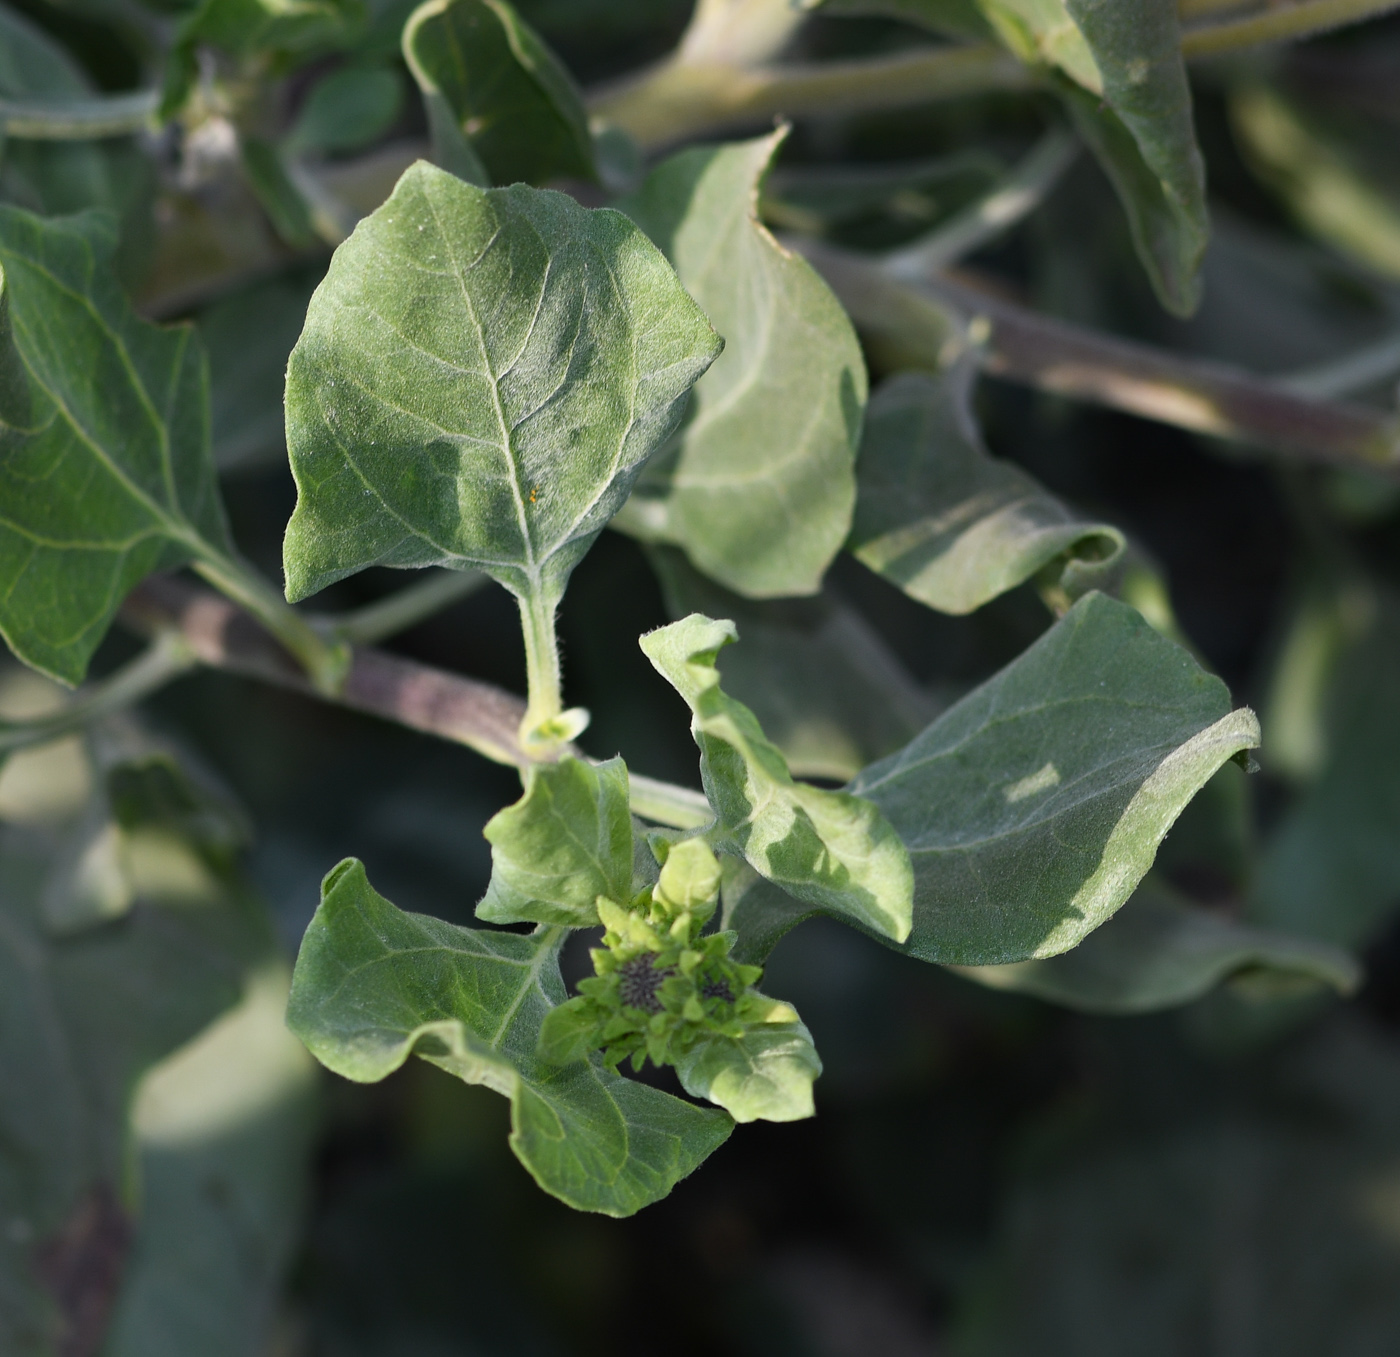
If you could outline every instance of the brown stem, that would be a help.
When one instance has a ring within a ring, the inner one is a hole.
[[[517,734],[526,703],[501,689],[371,648],[355,646],[345,683],[333,700],[340,705],[382,717],[423,732],[466,745],[495,762],[523,767],[531,761],[518,744]],[[127,598],[120,613],[127,624],[147,635],[177,629],[199,661],[209,666],[254,678],[309,695],[318,695],[299,664],[245,612],[218,594],[172,577],[150,577]]]
[[[1181,356],[1042,315],[947,276],[916,284],[894,281],[870,260],[809,241],[789,239],[822,273],[865,336],[876,362],[883,367],[942,367],[960,350],[966,333],[985,348],[984,371],[998,377],[1304,460],[1400,475],[1400,420],[1383,412],[1352,405],[1306,398],[1277,383],[1220,363]]]

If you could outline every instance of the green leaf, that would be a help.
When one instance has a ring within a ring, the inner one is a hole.
[[[535,1053],[544,1016],[567,997],[557,966],[563,930],[545,929],[528,936],[465,929],[400,911],[373,891],[359,862],[347,859],[326,877],[320,907],[304,939],[295,972],[287,1022],[318,1059],[347,1078],[367,1083],[383,1079],[415,1053],[469,1083],[484,1084],[512,1101],[511,1148],[542,1188],[575,1208],[624,1217],[662,1197],[726,1139],[734,1124],[725,1113],[700,1109],[606,1070],[596,1057],[559,1068],[543,1063]]]
[[[326,153],[345,152],[368,146],[389,131],[400,116],[403,103],[403,83],[397,71],[382,67],[346,67],[317,82],[303,104],[288,138],[288,147],[297,152],[308,151]]]
[[[988,455],[968,403],[976,366],[964,361],[937,378],[917,373],[902,373],[885,382],[870,403],[858,467],[859,494],[849,547],[864,564],[928,606],[950,614],[966,614],[1036,575],[1044,588],[1068,599],[1083,592],[1121,560],[1127,541],[1115,527],[1079,518],[1019,468]]]
[[[0,633],[23,661],[69,684],[78,682],[125,594],[148,573],[230,550],[209,445],[206,366],[192,328],[161,329],[137,318],[111,274],[111,258],[116,242],[113,219],[97,212],[49,222],[8,207],[0,210],[0,264],[4,271],[4,319],[0,331],[0,447]]]
[[[1190,89],[1180,48],[1180,31],[1175,0],[978,0],[984,13],[1005,44],[1022,60],[1060,73],[1059,88],[1078,129],[1111,180],[1126,211],[1138,254],[1164,307],[1183,316],[1195,309],[1199,295],[1198,271],[1208,237],[1204,164],[1194,135]]]
[[[1248,984],[1251,994],[1272,991],[1285,994],[1328,986],[1345,995],[1354,991],[1361,979],[1358,963],[1347,953],[1307,939],[1238,924],[1222,913],[1188,905],[1150,877],[1121,911],[1072,950],[1054,957],[995,966],[954,968],[968,978],[990,987],[1025,993],[1078,1010],[1099,1013],[1143,1013],[1187,1004],[1232,978]]]
[[[316,1131],[316,1065],[284,1023],[289,976],[280,960],[253,971],[244,1000],[195,1039],[146,1073],[137,1090],[131,1119],[141,1183],[140,1217],[102,1357],[241,1357],[267,1348],[288,1270],[298,1245]]]
[[[239,148],[243,173],[281,240],[293,249],[304,250],[311,248],[318,238],[311,205],[292,179],[278,147],[260,138],[245,136],[240,138]]]
[[[113,1297],[132,1233],[127,1168],[128,1110],[139,1076],[237,1001],[244,966],[263,939],[260,922],[238,901],[224,894],[173,910],[139,902],[124,919],[58,939],[44,929],[41,907],[44,886],[55,864],[48,835],[7,830],[0,837],[0,1078],[0,1212],[8,1226],[0,1236],[0,1352],[56,1352],[59,1333],[81,1320],[46,1284],[46,1258],[84,1248],[94,1285],[80,1295],[100,1322]],[[143,1238],[143,1222],[136,1227],[137,1248]]]
[[[411,16],[403,32],[403,54],[424,96],[436,141],[441,139],[440,123],[447,121],[456,138],[467,144],[496,184],[523,181],[537,185],[565,175],[593,181],[597,176],[592,139],[580,94],[566,68],[506,0],[426,0]]]
[[[1394,701],[1400,679],[1400,600],[1388,594],[1378,599],[1367,636],[1343,652],[1326,696],[1325,763],[1315,782],[1289,807],[1267,841],[1247,902],[1247,917],[1255,923],[1350,947],[1366,945],[1393,918],[1400,891],[1400,860],[1395,827],[1400,823],[1400,715]]]
[[[645,469],[617,526],[644,539],[681,546],[699,570],[745,596],[813,595],[849,529],[855,497],[854,461],[868,387],[856,334],[844,310],[811,266],[778,243],[756,217],[760,186],[785,132],[751,141],[682,151],[652,171],[639,194],[621,205],[667,253],[686,287],[725,337],[726,351],[696,388],[691,417],[672,444]]]
[[[1020,657],[953,706],[902,751],[868,768],[850,786],[880,807],[910,850],[915,872],[914,924],[903,950],[927,960],[980,966],[1047,957],[1072,948],[1119,909],[1147,871],[1166,832],[1192,797],[1224,763],[1259,743],[1258,720],[1246,707],[1233,711],[1223,682],[1204,672],[1187,652],[1154,631],[1133,608],[1096,593],[1088,595]]]
[[[283,544],[288,596],[295,600],[373,564],[483,569],[517,595],[552,610],[572,569],[626,496],[643,462],[674,428],[690,386],[714,358],[720,343],[659,253],[626,217],[606,209],[589,212],[561,194],[520,186],[484,192],[422,162],[407,170],[392,195],[336,252],[288,365],[287,440],[300,495]]]
[[[527,921],[576,927],[592,926],[598,922],[596,899],[601,895],[625,905],[632,897],[633,838],[626,764],[619,758],[595,765],[569,756],[554,764],[534,764],[528,769],[523,799],[493,816],[483,831],[492,846],[493,873],[487,892],[476,911],[478,918],[498,925]]]
[[[701,751],[701,774],[706,793],[730,842],[760,874],[803,901],[900,942],[909,934],[912,884],[908,853],[883,815],[867,800],[794,782],[782,754],[765,736],[751,710],[722,691],[716,660],[719,649],[738,638],[734,624],[695,614],[641,637],[642,651],[692,708],[692,732]]]
[[[781,752],[794,776],[847,780],[870,762],[901,747],[928,722],[937,708],[932,698],[910,676],[882,638],[858,612],[827,590],[815,598],[765,601],[745,600],[699,574],[674,548],[653,548],[649,555],[662,584],[669,614],[677,618],[693,612],[734,619],[745,641],[726,656],[726,689],[753,711],[766,735]]]
[[[7,6],[0,10],[0,95],[10,98],[37,95],[50,99],[91,93],[91,85],[81,67],[65,49],[32,21]]]
[[[806,1027],[799,1021],[776,1021],[752,1025],[738,1038],[716,1035],[702,1039],[676,1061],[676,1069],[684,1089],[694,1097],[705,1098],[722,1106],[737,1122],[798,1120],[814,1115],[812,1084],[821,1072],[821,1063]],[[793,1011],[786,1004],[775,1006],[788,1015]]]

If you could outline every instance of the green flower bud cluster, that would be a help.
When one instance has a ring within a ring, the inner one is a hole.
[[[591,951],[596,976],[579,982],[579,995],[548,1013],[541,1032],[540,1054],[552,1063],[566,1065],[597,1049],[613,1067],[630,1055],[634,1071],[649,1057],[656,1065],[673,1064],[699,1041],[717,1035],[739,1038],[752,1023],[783,1020],[776,1008],[787,1008],[751,990],[763,969],[738,963],[728,957],[735,935],[723,931],[700,936],[718,906],[720,867],[707,843],[692,838],[669,846],[657,884],[636,896],[627,907],[599,896],[597,910],[606,928],[602,946]]]

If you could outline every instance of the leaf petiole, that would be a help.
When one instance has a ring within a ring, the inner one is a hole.
[[[281,598],[278,592],[250,567],[229,556],[213,552],[201,541],[201,554],[192,564],[193,569],[221,592],[252,614],[301,664],[314,687],[325,696],[338,696],[344,683],[352,660],[351,647],[346,641],[325,636]]]
[[[519,601],[526,658],[528,693],[527,709],[519,730],[520,745],[531,758],[548,759],[587,728],[589,713],[583,708],[564,709],[562,703],[562,678],[555,621],[558,599],[553,592],[539,588],[519,596]]]
[[[412,627],[477,591],[488,582],[489,577],[482,571],[432,571],[426,577],[382,599],[337,617],[327,617],[321,622],[338,639],[355,645],[373,645]]]

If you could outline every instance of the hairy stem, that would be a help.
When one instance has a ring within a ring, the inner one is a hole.
[[[518,739],[527,706],[522,699],[500,688],[366,647],[355,647],[343,687],[334,695],[314,689],[302,670],[257,621],[226,599],[177,578],[153,576],[128,595],[120,614],[124,623],[140,633],[157,636],[177,634],[189,655],[203,664],[327,700],[468,747],[495,762],[525,768],[538,757]],[[680,828],[700,827],[714,817],[700,792],[632,774],[632,805],[639,815]],[[558,752],[583,756],[578,749],[565,744]]]
[[[344,680],[349,663],[349,648],[343,642],[327,639],[281,597],[279,593],[251,568],[232,558],[210,553],[195,561],[192,567],[206,580],[258,618],[263,624],[302,665],[314,687],[328,695],[334,695]]]
[[[20,749],[44,743],[67,734],[91,721],[123,709],[143,699],[194,667],[198,661],[193,649],[179,632],[171,627],[157,630],[151,644],[145,652],[106,678],[87,685],[67,704],[51,714],[25,721],[0,721],[0,754],[8,754]]]
[[[1233,17],[1184,29],[1181,41],[1182,53],[1188,58],[1210,55],[1260,44],[1301,38],[1329,29],[1371,18],[1396,8],[1400,0],[1295,0],[1291,3],[1261,6]]]
[[[337,638],[351,644],[367,645],[377,643],[412,627],[477,591],[487,583],[489,577],[479,571],[433,571],[426,577],[380,600],[340,616],[320,619],[321,625]]]
[[[605,122],[624,129],[645,148],[659,147],[739,123],[765,121],[780,115],[830,114],[896,107],[987,92],[1033,88],[1036,76],[1002,49],[989,45],[951,45],[868,59],[754,68],[726,64],[689,62],[673,58],[644,72],[592,93],[589,111]]]
[[[40,140],[85,140],[135,134],[152,127],[159,100],[159,90],[144,91],[95,98],[43,101],[0,100],[0,133],[17,139]]]

